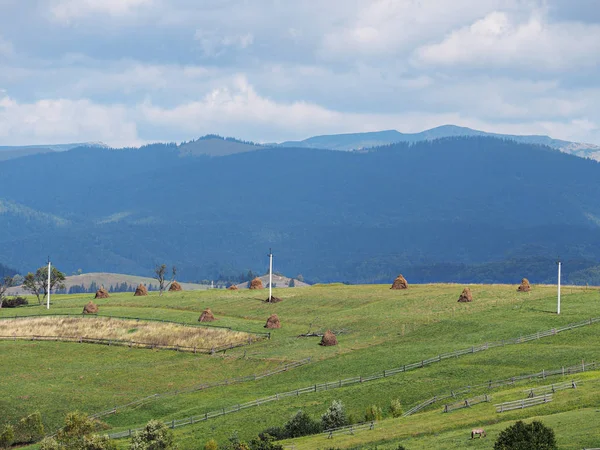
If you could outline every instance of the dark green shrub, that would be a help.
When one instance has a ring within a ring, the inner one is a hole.
[[[15,308],[21,306],[28,305],[28,301],[26,298],[18,296],[19,297],[7,298],[5,299],[2,305],[3,307],[8,308]]]
[[[265,434],[257,439],[253,439],[249,444],[249,450],[283,450],[283,446],[279,444],[274,443],[275,438],[267,434]]]
[[[318,433],[322,431],[322,428],[320,423],[314,420],[306,413],[302,411],[298,411],[298,413],[288,422],[284,426],[285,438],[294,438]]]
[[[10,447],[13,443],[14,441],[14,430],[12,426],[13,425],[5,425],[0,434],[0,448],[2,449],[6,449]]]
[[[552,429],[544,425],[538,421],[534,421],[530,424],[526,424],[520,420],[515,423],[501,432],[494,445],[494,450],[526,450],[530,449],[543,450],[554,450],[558,449],[554,433]]]
[[[24,444],[32,443],[38,441],[44,437],[44,427],[42,421],[41,415],[38,411],[21,419],[17,424],[15,428],[15,443]]]

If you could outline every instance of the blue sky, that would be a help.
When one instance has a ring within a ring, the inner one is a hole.
[[[0,145],[102,141],[115,146],[134,145],[155,141],[182,141],[213,133],[263,142],[299,139],[317,134],[395,129],[409,133],[449,123],[491,131],[518,134],[548,134],[555,138],[600,144],[600,0],[587,0],[268,0],[0,0]]]

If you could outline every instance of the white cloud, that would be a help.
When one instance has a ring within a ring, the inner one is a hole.
[[[139,144],[135,123],[128,120],[126,107],[115,105],[99,105],[86,100],[50,99],[37,101],[33,103],[20,103],[6,96],[0,96],[0,140],[7,145],[44,144],[89,141],[102,141],[110,145],[121,146]]]
[[[213,57],[221,55],[230,48],[241,50],[245,49],[252,45],[254,41],[254,35],[251,33],[232,35],[221,35],[217,32],[213,31],[196,30],[194,37],[199,43],[205,55]]]
[[[64,22],[68,22],[73,19],[77,19],[95,15],[96,14],[106,14],[113,17],[125,16],[132,13],[137,9],[151,4],[154,0],[55,0],[51,5],[51,12],[55,19]]]
[[[592,67],[600,64],[600,25],[570,22],[548,23],[542,13],[535,13],[526,22],[519,22],[507,13],[495,11],[470,25],[454,31],[439,43],[422,47],[416,50],[414,57],[417,63],[428,65],[454,66],[462,65],[486,68],[490,66],[518,69],[523,68],[538,70],[571,70],[581,67]]]

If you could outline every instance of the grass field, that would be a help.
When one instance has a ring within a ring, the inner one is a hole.
[[[92,414],[145,396],[266,371],[285,363],[311,357],[312,363],[265,379],[161,398],[104,418],[114,432],[142,426],[151,418],[172,421],[318,383],[367,375],[485,342],[508,339],[600,316],[600,295],[597,289],[563,287],[561,316],[555,315],[556,291],[554,286],[534,286],[531,293],[516,293],[516,285],[472,285],[473,304],[456,303],[463,285],[412,285],[408,291],[391,291],[388,286],[317,286],[301,289],[273,290],[283,303],[266,304],[264,291],[229,291],[217,290],[134,297],[130,294],[114,294],[108,299],[97,301],[102,314],[136,318],[163,319],[193,324],[203,309],[209,307],[218,319],[218,324],[238,331],[261,332],[269,314],[278,313],[283,327],[273,331],[271,339],[211,356],[109,347],[90,344],[42,342],[0,342],[1,361],[0,378],[6,388],[0,400],[3,421],[11,422],[34,410],[39,410],[48,429],[57,428],[66,412],[77,409]],[[294,440],[295,448],[345,448],[378,443],[383,448],[392,448],[395,442],[406,442],[407,448],[491,448],[496,433],[517,417],[529,418],[540,415],[555,427],[562,448],[580,448],[600,443],[599,432],[576,432],[570,424],[594,418],[600,387],[593,377],[600,377],[600,371],[581,375],[590,380],[574,391],[557,393],[553,403],[499,416],[489,403],[443,415],[439,404],[408,418],[391,419],[386,411],[391,399],[398,397],[406,408],[430,397],[469,385],[600,359],[600,323],[527,343],[491,349],[382,379],[330,391],[288,398],[174,430],[181,449],[201,447],[210,437],[222,442],[236,430],[243,439],[251,438],[268,426],[281,425],[300,408],[317,418],[333,399],[341,399],[354,419],[361,420],[367,406],[375,404],[383,408],[386,416],[376,429],[328,440],[318,436]],[[54,296],[51,313],[79,313],[91,295]],[[320,347],[318,338],[298,338],[311,327],[312,331],[343,330],[337,347]],[[484,424],[492,432],[480,442],[464,443],[471,426]],[[0,310],[1,317],[45,314],[46,310],[39,307]],[[512,399],[528,385],[492,391],[493,397]]]

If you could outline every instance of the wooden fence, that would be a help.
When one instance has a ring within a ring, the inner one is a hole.
[[[242,404],[226,407],[203,414],[171,421],[167,424],[173,428],[195,423],[239,411],[244,409],[279,400],[283,398],[311,393],[315,393],[376,380],[419,368],[447,359],[475,353],[496,347],[518,344],[553,335],[565,331],[599,322],[600,318],[596,319],[591,319],[577,323],[512,339],[489,343],[443,354],[392,369],[386,369],[381,372],[367,376],[360,376],[312,385],[287,392],[276,394]],[[452,392],[451,395],[434,397],[421,404],[415,406],[402,415],[408,416],[438,401],[449,398],[461,393],[468,392],[473,388],[483,386],[500,386],[504,384],[513,383],[518,380],[536,378],[543,373],[545,377],[550,376],[552,371],[542,371],[541,373],[512,378],[508,381],[504,380],[495,382],[491,381],[478,386],[470,386],[461,391]],[[129,436],[138,429],[109,434],[110,438],[120,438]],[[562,368],[563,374],[576,373],[577,368]],[[585,369],[587,365],[579,365],[580,371]],[[587,368],[596,363],[588,364]],[[561,370],[557,369],[557,375]]]
[[[484,402],[488,402],[491,400],[491,396],[486,394],[478,396],[472,398],[466,399],[463,401],[451,404],[445,404],[443,412],[447,413],[455,410],[470,407],[477,404]]]
[[[579,383],[581,382],[573,380],[571,381],[533,388],[523,391],[527,393],[529,398],[545,394],[554,393],[559,390],[570,389],[576,389]]]
[[[353,435],[356,432],[369,429],[369,430],[373,430],[375,427],[376,421],[367,422],[345,426],[327,430],[323,432],[329,439],[333,438],[335,435],[344,434],[349,434]]]
[[[552,401],[552,394],[544,394],[544,395],[532,397],[524,399],[514,401],[506,402],[495,405],[496,409],[496,412],[500,413],[517,409],[521,409],[538,405],[547,403]]]

